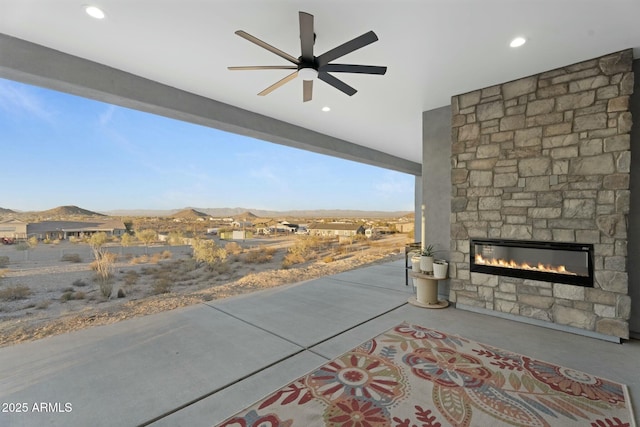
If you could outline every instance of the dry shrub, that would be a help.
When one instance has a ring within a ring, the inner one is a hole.
[[[51,301],[45,300],[36,304],[35,308],[38,309],[43,310],[49,307]]]
[[[80,263],[83,261],[82,260],[79,254],[64,254],[61,259],[63,261],[75,263]]]
[[[242,253],[243,251],[242,247],[236,242],[229,242],[225,245],[224,249],[228,252],[226,253],[233,255],[238,255]]]
[[[171,282],[169,279],[165,278],[160,278],[155,281],[152,286],[152,294],[156,295],[160,294],[169,293],[171,289]]]
[[[131,287],[132,286],[136,283],[139,277],[139,274],[134,270],[130,270],[126,272],[124,276],[124,280],[125,286]]]
[[[108,252],[104,252],[99,258],[95,260],[90,264],[90,268],[95,271],[100,276],[105,280],[112,276],[112,272],[113,266],[118,255]]]
[[[334,257],[332,256],[327,256],[323,258],[323,262],[328,263],[330,263],[334,261]]]
[[[214,264],[210,264],[209,267],[211,270],[219,274],[227,274],[231,272],[231,268],[229,264],[228,263],[223,261],[224,262],[219,262]]]
[[[110,298],[113,290],[113,278],[111,277],[105,278],[98,274],[95,275],[93,280],[98,283],[101,295],[106,298]]]
[[[8,266],[10,260],[8,256],[0,256],[0,268],[4,268]]]
[[[87,283],[84,281],[80,279],[76,279],[72,284],[72,286],[79,287],[83,287],[87,286]]]
[[[294,253],[290,253],[286,255],[285,256],[282,264],[283,268],[287,268],[295,264],[300,264],[306,262],[306,259],[300,254]]]
[[[130,260],[130,263],[135,265],[136,264],[144,264],[149,263],[149,256],[147,255],[143,255],[141,256],[135,257]]]
[[[266,250],[254,250],[247,252],[244,256],[244,262],[252,264],[261,264],[266,263],[271,261],[273,257],[273,252]]]
[[[22,299],[25,299],[33,293],[28,286],[20,285],[15,286],[0,290],[0,300],[6,301],[10,301]]]
[[[71,300],[82,300],[86,298],[86,294],[84,292],[80,291],[74,292],[75,291],[66,290],[61,297],[61,301],[64,302]]]

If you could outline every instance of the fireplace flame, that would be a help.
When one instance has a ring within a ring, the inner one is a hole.
[[[566,275],[577,276],[578,274],[567,270],[564,265],[557,266],[545,265],[539,263],[536,265],[530,265],[526,262],[522,263],[518,263],[512,260],[494,259],[496,258],[486,259],[480,254],[475,254],[475,263],[478,265],[482,265],[514,269],[518,269],[542,272],[561,274]]]

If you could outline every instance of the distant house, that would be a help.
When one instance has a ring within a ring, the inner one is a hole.
[[[232,227],[237,228],[248,228],[253,227],[253,223],[251,221],[247,221],[237,220],[239,221],[234,221],[231,223]]]
[[[223,240],[242,240],[249,239],[253,237],[253,232],[246,230],[226,230],[228,231],[223,231],[219,233],[220,239]]]
[[[315,223],[308,226],[309,235],[328,237],[341,236],[354,236],[358,234],[365,234],[365,229],[363,225],[351,223]]]
[[[27,224],[26,233],[28,237],[34,236],[41,240],[45,239],[56,240],[58,239],[63,240],[72,237],[82,238],[99,232],[103,232],[110,236],[120,237],[126,233],[126,228],[123,222],[119,220],[107,220],[105,221],[45,221]]]
[[[395,228],[400,232],[402,233],[406,233],[413,232],[415,227],[413,222],[409,222],[405,223],[401,223],[395,224]]]
[[[11,239],[27,239],[27,223],[19,220],[12,219],[0,222],[0,239],[4,238]]]

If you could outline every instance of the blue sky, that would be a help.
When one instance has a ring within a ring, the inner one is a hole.
[[[179,209],[187,206],[205,208],[240,207],[271,210],[346,209],[394,211],[413,211],[414,177],[409,175],[262,141],[11,81],[0,79],[0,135],[3,157],[0,174],[0,192],[0,207],[18,210],[44,210],[63,205],[76,205],[89,210],[104,211],[119,209]]]

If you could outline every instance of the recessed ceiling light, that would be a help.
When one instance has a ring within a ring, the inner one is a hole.
[[[95,6],[90,5],[86,5],[88,6],[85,6],[85,10],[88,15],[96,19],[104,19],[105,17],[105,13],[99,8]]]
[[[514,47],[513,48],[522,46],[523,45],[526,43],[526,39],[523,37],[515,37],[510,43],[510,47]]]
[[[322,111],[324,112],[328,112],[332,109],[331,108],[327,106],[323,106],[325,107],[322,107]]]

